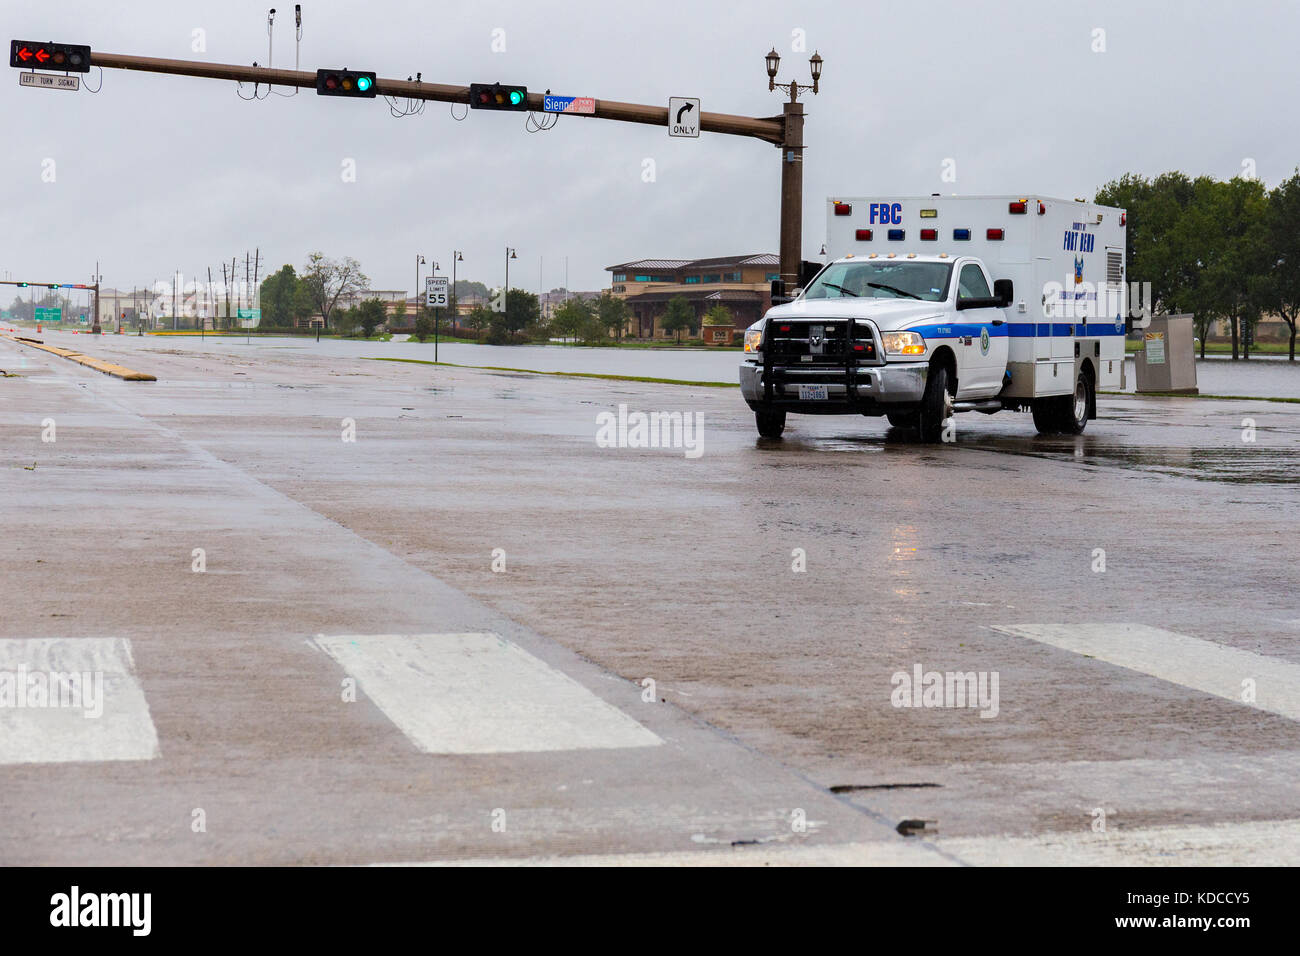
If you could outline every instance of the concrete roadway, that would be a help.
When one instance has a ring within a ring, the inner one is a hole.
[[[1100,417],[1081,438],[1036,438],[1027,415],[958,416],[956,445],[921,447],[876,419],[796,417],[782,442],[759,441],[737,390],[508,374],[319,356],[307,344],[103,339],[76,342],[92,354],[158,375],[158,383],[127,383],[0,339],[0,469],[0,669],[103,671],[104,717],[0,706],[0,863],[402,863],[566,860],[587,863],[1300,863],[1300,544],[1300,419],[1292,405],[1103,397]],[[596,416],[626,403],[630,411],[684,411],[703,415],[703,450],[598,448]],[[895,674],[916,669],[997,674],[997,708],[894,707]],[[903,819],[928,821],[918,837],[895,833]]]

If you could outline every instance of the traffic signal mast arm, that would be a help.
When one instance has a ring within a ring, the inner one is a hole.
[[[318,74],[313,72],[114,54],[92,51],[90,64],[106,69],[118,69],[315,89]],[[781,117],[758,118],[720,113],[701,112],[700,127],[701,131],[754,137],[774,144],[783,143],[784,125]],[[424,100],[469,104],[469,87],[394,79],[376,78],[375,90],[378,95]],[[594,114],[565,114],[660,126],[669,125],[669,115],[666,107],[627,103],[597,99]],[[528,107],[542,113],[544,94],[528,93]]]

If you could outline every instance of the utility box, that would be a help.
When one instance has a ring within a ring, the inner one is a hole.
[[[1150,318],[1148,327],[1143,332],[1143,348],[1135,354],[1136,392],[1167,393],[1193,395],[1198,394],[1195,360],[1195,343],[1193,314],[1177,315],[1155,315]]]

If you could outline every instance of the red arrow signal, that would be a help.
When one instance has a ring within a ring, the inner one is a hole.
[[[30,59],[32,55],[30,50],[26,47],[22,47],[17,54],[20,59],[25,62],[26,60]]]
[[[36,59],[43,64],[45,60],[49,58],[49,53],[43,49],[38,49],[35,54]]]

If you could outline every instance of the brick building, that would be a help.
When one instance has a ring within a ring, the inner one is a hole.
[[[750,254],[693,260],[642,259],[610,266],[612,293],[626,299],[630,311],[629,335],[640,338],[670,338],[660,325],[669,301],[678,296],[685,298],[695,311],[695,324],[692,334],[698,334],[704,314],[715,305],[722,304],[731,311],[734,331],[742,331],[762,316],[770,306],[770,282],[779,276],[779,257],[773,254]]]

